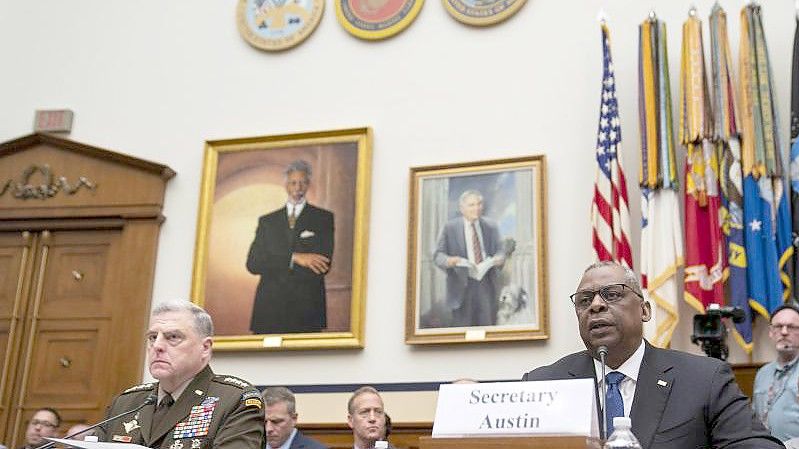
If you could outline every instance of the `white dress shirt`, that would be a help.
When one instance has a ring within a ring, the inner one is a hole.
[[[464,233],[468,260],[473,263],[476,263],[474,251],[472,243],[473,241],[473,233],[471,223],[467,219],[463,218],[464,226]],[[487,257],[484,246],[482,232],[479,220],[475,220],[474,223],[483,258],[484,261]]]
[[[298,204],[294,204],[290,201],[286,203],[287,217],[292,217],[292,213],[296,219],[299,216],[303,209],[307,201],[304,200]]]
[[[645,351],[645,345],[643,340],[635,352],[624,362],[616,370],[606,366],[606,374],[615,371],[620,372],[626,376],[619,384],[619,388],[623,401],[625,417],[629,417],[633,400],[634,399],[638,376]],[[597,383],[601,396],[603,389],[602,366],[599,360],[593,359],[597,379]]]

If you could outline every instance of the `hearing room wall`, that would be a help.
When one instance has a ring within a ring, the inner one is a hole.
[[[652,9],[668,24],[673,100],[677,100],[681,26],[692,3],[697,7],[708,40],[707,17],[714,1],[531,0],[507,22],[484,28],[466,26],[452,19],[439,1],[428,0],[414,23],[397,37],[371,43],[352,37],[336,21],[334,3],[328,2],[320,26],[304,44],[279,54],[252,49],[239,35],[235,23],[236,1],[147,1],[86,0],[78,2],[4,1],[0,18],[0,53],[5,61],[0,79],[0,141],[31,133],[34,109],[69,108],[76,112],[72,139],[169,165],[179,174],[168,185],[154,287],[154,301],[189,297],[204,142],[217,139],[368,126],[374,131],[371,191],[365,342],[364,350],[216,353],[212,364],[216,371],[238,375],[260,385],[283,384],[301,385],[446,381],[467,376],[481,380],[516,379],[525,371],[582,348],[568,295],[573,292],[584,267],[591,262],[589,211],[595,173],[594,158],[602,68],[598,12],[603,7],[609,19],[623,131],[623,160],[628,176],[634,230],[639,224],[637,83],[638,25]],[[544,341],[415,347],[404,344],[409,179],[409,167],[523,156],[546,154],[548,202],[546,213],[550,338]],[[792,0],[762,1],[783,136],[787,139],[792,45],[796,14]],[[720,0],[727,12],[736,77],[741,0]],[[689,339],[692,310],[681,303],[682,320],[672,346],[696,352]],[[753,361],[764,361],[773,357],[760,321]],[[742,351],[733,347],[732,362],[750,361]],[[639,231],[632,231],[637,267]]]

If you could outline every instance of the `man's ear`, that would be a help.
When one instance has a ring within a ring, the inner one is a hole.
[[[353,415],[349,414],[347,416],[347,423],[350,429],[353,429],[353,425],[352,416]]]
[[[208,352],[210,357],[210,352],[213,344],[213,340],[212,337],[205,337],[203,341],[203,351],[204,353]]]
[[[652,316],[651,309],[651,305],[647,300],[646,302],[645,300],[641,302],[642,312],[642,322],[649,322]]]

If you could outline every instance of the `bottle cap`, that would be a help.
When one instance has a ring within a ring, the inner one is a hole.
[[[631,419],[628,417],[614,417],[613,420],[613,424],[614,428],[619,427],[631,428]]]

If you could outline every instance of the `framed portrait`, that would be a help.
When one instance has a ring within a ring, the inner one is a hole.
[[[361,128],[213,141],[206,142],[192,283],[192,300],[207,310],[215,323],[215,348],[223,350],[277,350],[341,348],[362,348],[366,286],[371,150],[371,129]]]
[[[544,339],[548,338],[548,315],[546,263],[546,235],[544,215],[546,208],[545,156],[531,157],[412,168],[410,175],[410,195],[406,321],[406,344],[460,343]]]

